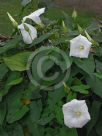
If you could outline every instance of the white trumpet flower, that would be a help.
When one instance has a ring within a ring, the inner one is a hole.
[[[91,118],[90,119],[90,114],[89,114],[87,105],[86,104],[85,100],[79,100],[76,99],[72,100],[72,101],[65,104],[63,106],[62,111],[63,109],[64,118],[64,122],[67,127],[72,128],[81,128],[89,122]]]
[[[40,20],[40,15],[44,13],[45,12],[45,8],[40,8],[42,9],[39,9],[29,15],[24,17],[23,20],[24,23],[26,20],[26,19],[30,19],[34,21],[36,24],[41,25],[42,25],[41,18]]]
[[[21,23],[23,24],[18,25],[18,28],[21,32],[23,39],[24,43],[29,44],[31,44],[36,37],[37,39],[37,32],[36,28],[33,27],[33,26],[26,23]]]
[[[70,41],[70,56],[72,56],[82,58],[88,58],[92,43],[85,37],[80,34],[80,35],[71,40]]]

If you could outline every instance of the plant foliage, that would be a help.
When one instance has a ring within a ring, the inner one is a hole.
[[[52,21],[46,18],[43,18],[43,23],[46,25],[42,28],[38,27],[38,33],[39,37],[35,39],[31,45],[27,45],[23,43],[22,38],[18,35],[13,35],[13,39],[8,39],[4,45],[0,46],[0,136],[53,136],[79,136],[80,134],[84,136],[102,136],[102,80],[102,38],[100,38],[102,35],[101,25],[97,22],[96,22],[94,27],[92,23],[86,28],[81,31],[82,34],[85,35],[85,29],[97,44],[93,46],[89,58],[84,59],[69,57],[69,51],[70,45],[69,41],[76,36],[80,34],[80,32],[77,26],[77,21],[74,20],[65,13],[63,13],[63,20]],[[75,98],[82,99],[86,99],[91,115],[91,121],[82,130],[86,132],[82,134],[80,130],[66,128],[63,121],[62,105],[65,103]],[[40,85],[34,85],[28,77],[27,70],[27,64],[30,56],[37,51],[38,52],[34,57],[32,61],[32,73],[35,79],[39,81]],[[64,76],[64,74],[70,67],[70,74],[68,78],[61,87],[50,90],[48,88],[58,84],[59,80]],[[37,63],[39,58],[43,58],[45,56],[49,56],[45,60],[42,69],[42,75],[40,79],[38,74],[36,70]],[[67,56],[67,66],[65,61],[60,54],[56,53],[56,47],[62,50]],[[51,76],[57,72],[60,73],[58,78],[53,82],[52,80],[46,81],[45,76],[49,78]],[[54,58],[54,63],[50,58],[52,54]],[[39,53],[39,50],[43,48],[46,50]],[[53,48],[52,49],[47,50],[49,46]],[[40,87],[44,85],[44,89]],[[66,23],[64,26],[62,22]]]

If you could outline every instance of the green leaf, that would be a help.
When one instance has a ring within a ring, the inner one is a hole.
[[[99,32],[93,36],[93,39],[96,39],[94,40],[101,43],[102,42],[102,38],[101,38],[102,36],[102,32]]]
[[[36,123],[29,122],[28,125],[28,129],[30,133],[29,136],[31,135],[32,136],[44,136],[44,130],[41,126],[36,124]]]
[[[102,72],[96,72],[98,73],[94,73],[94,74],[97,78],[102,79]]]
[[[56,135],[58,136],[59,135],[58,132],[60,131],[56,128],[56,129],[53,129],[54,128],[48,127],[48,128],[46,128],[46,133],[48,134],[46,136],[56,136]],[[57,134],[58,134],[58,135]]]
[[[32,121],[33,122],[37,122],[40,118],[42,110],[42,102],[41,101],[35,102],[35,101],[31,103],[30,106],[30,117]]]
[[[1,127],[3,124],[4,118],[5,120],[6,112],[6,103],[2,102],[0,104],[0,123]]]
[[[60,88],[53,91],[54,92],[49,92],[48,97],[48,102],[49,106],[53,108],[54,105],[60,101],[61,101],[61,100],[66,94],[65,89],[64,91],[64,87],[60,87]]]
[[[70,92],[67,97],[67,101],[70,101],[74,99],[77,99],[77,93],[73,92]]]
[[[52,44],[54,46],[60,45],[60,44],[64,43],[68,43],[69,41],[68,36],[66,37],[61,37],[58,39],[53,41]]]
[[[102,78],[101,80],[95,77],[91,78],[87,78],[87,82],[91,87],[93,92],[97,95],[102,98]]]
[[[67,13],[63,11],[64,12],[62,12],[65,20],[66,26],[71,29],[73,28],[73,23],[71,18]]]
[[[65,128],[61,128],[58,135],[61,136],[78,136],[77,131],[76,129],[71,129]]]
[[[19,78],[15,80],[14,80],[7,85],[13,86],[11,85],[16,85],[22,82],[23,78],[21,77]]]
[[[76,85],[71,87],[71,88],[73,91],[78,92],[82,94],[88,94],[89,91],[88,90],[90,87],[88,85],[84,85],[82,84],[80,85]]]
[[[90,133],[90,136],[100,136],[98,135],[97,134],[95,128],[93,128]]]
[[[25,7],[26,6],[32,1],[30,0],[21,0],[21,5]]]
[[[99,119],[95,128],[96,128],[96,131],[99,136],[102,136],[102,110],[99,118]]]
[[[76,65],[84,71],[90,75],[92,75],[94,73],[95,67],[94,59],[91,55],[88,59],[74,59]]]
[[[18,108],[18,106],[16,110],[15,109],[11,111],[9,111],[7,118],[8,123],[12,123],[16,121],[21,119],[25,114],[26,113],[30,110],[29,109],[27,106],[22,106],[24,107],[19,108],[21,107]]]
[[[10,93],[12,94],[9,94],[7,101],[8,105],[8,109],[7,120],[8,123],[12,123],[22,118],[29,110],[29,109],[25,104],[24,106],[21,100],[22,100],[22,95],[21,90],[15,90],[17,91]]]
[[[49,114],[47,115],[40,118],[42,119],[39,119],[37,123],[43,126],[48,124],[49,123],[53,120],[55,116],[53,114]]]
[[[100,28],[99,24],[95,21],[94,20],[91,24],[91,25],[88,26],[86,30],[89,34],[90,33],[94,31],[101,29]]]
[[[8,70],[7,66],[4,64],[0,64],[0,80],[2,80],[6,74],[7,74]]]
[[[24,136],[23,130],[21,125],[17,123],[14,123],[14,124],[10,126],[9,131],[8,130],[9,136],[13,135],[11,136]]]
[[[0,47],[0,55],[10,50],[18,47],[19,45],[19,43],[21,39],[19,36],[16,36],[15,38],[9,41],[2,47]]]
[[[35,46],[36,45],[42,42],[47,39],[58,30],[52,30],[52,31],[42,35],[38,38],[37,37],[29,47]]]
[[[0,126],[0,136],[8,136],[7,132],[2,128]]]
[[[28,86],[25,91],[24,96],[24,98],[33,99],[34,100],[39,99],[43,96],[41,96],[39,88],[35,86],[30,82],[28,85]]]
[[[20,73],[16,72],[11,72],[9,76],[7,81],[7,85],[10,86],[16,85],[22,82],[23,78],[22,78]]]
[[[95,60],[96,66],[97,73],[98,72],[102,72],[102,62],[97,60]]]
[[[4,63],[13,71],[25,71],[26,69],[26,67],[27,61],[31,53],[32,52],[21,52],[23,53],[19,53],[15,55],[8,57],[3,57]]]
[[[99,116],[100,110],[102,104],[98,101],[94,101],[92,104],[91,111],[91,120],[88,125],[87,128],[87,136],[90,136],[90,133],[94,126],[95,126]]]
[[[0,94],[1,100],[3,96],[7,94],[10,89],[13,85],[16,85],[22,82],[23,78],[22,78],[20,73],[16,72],[10,72],[9,74],[8,72],[8,77],[6,82],[5,80],[5,86],[1,89]]]
[[[62,107],[62,103],[59,103],[54,106],[55,111],[54,109],[56,119],[58,123],[59,124],[63,125],[63,118]]]

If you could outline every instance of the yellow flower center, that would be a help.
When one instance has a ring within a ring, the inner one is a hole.
[[[79,117],[81,116],[81,112],[80,111],[76,111],[75,114],[78,118]]]
[[[84,49],[84,45],[80,45],[80,50],[83,50]]]

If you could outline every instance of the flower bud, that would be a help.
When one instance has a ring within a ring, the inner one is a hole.
[[[99,46],[99,43],[97,42],[93,39],[91,37],[88,33],[89,32],[85,31],[86,36],[89,41],[92,42],[93,46]]]
[[[72,18],[75,19],[77,18],[77,12],[74,8],[74,10],[72,14]]]
[[[92,42],[94,41],[88,33],[89,32],[85,31],[86,36],[89,41]]]
[[[68,32],[68,28],[66,26],[64,21],[62,21],[62,25],[63,29],[64,32]]]
[[[18,24],[12,16],[7,12],[7,14],[12,23],[12,25],[16,28],[18,28]]]
[[[83,33],[83,31],[82,27],[78,24],[77,27],[78,25],[78,30],[81,35]]]

